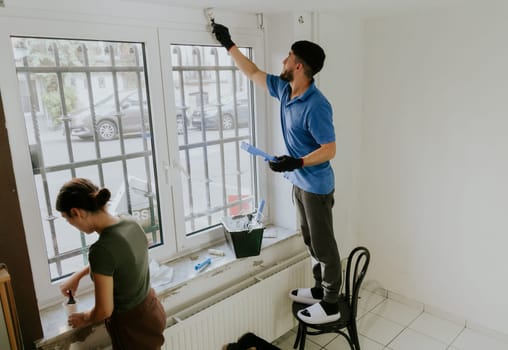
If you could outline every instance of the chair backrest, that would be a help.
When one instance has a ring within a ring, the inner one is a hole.
[[[352,319],[356,319],[357,313],[358,296],[359,294],[361,284],[366,274],[370,259],[370,253],[366,247],[357,247],[351,251],[347,261],[346,278],[346,287],[345,294],[346,298],[350,304],[352,313]]]

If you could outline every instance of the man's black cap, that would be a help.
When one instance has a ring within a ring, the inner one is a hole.
[[[324,50],[318,45],[310,41],[302,40],[294,43],[291,47],[292,52],[301,59],[312,69],[313,75],[319,72],[322,68],[324,64],[325,56]]]

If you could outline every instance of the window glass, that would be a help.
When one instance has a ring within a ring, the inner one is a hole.
[[[237,68],[225,50],[214,46],[182,45],[171,45],[174,91],[177,112],[179,156],[182,175],[181,180],[186,235],[190,236],[220,224],[222,218],[227,215],[237,215],[254,211],[255,189],[255,164],[249,155],[240,148],[241,141],[252,142],[254,133],[252,85]],[[252,49],[241,48],[242,52],[250,58]]]
[[[72,177],[84,177],[111,190],[112,194],[109,210],[114,213],[132,215],[143,227],[152,248],[163,243],[163,236],[160,221],[156,173],[156,161],[153,150],[152,121],[150,112],[143,44],[131,42],[91,41],[18,37],[11,37],[32,164],[32,168],[41,213],[44,239],[46,244],[47,260],[52,282],[57,280],[86,265],[88,248],[96,239],[96,235],[75,234],[76,229],[65,222],[54,208],[57,193],[61,186]]]

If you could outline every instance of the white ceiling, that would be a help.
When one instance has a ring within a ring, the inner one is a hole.
[[[451,7],[469,2],[481,2],[481,0],[121,0],[130,2],[143,3],[147,3],[177,7],[199,8],[200,9],[209,8],[252,13],[298,12],[298,11],[341,12],[364,14],[383,14],[397,12],[411,12],[446,7]]]

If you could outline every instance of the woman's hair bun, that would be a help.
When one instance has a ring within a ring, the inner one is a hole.
[[[98,209],[101,208],[110,200],[111,196],[111,192],[106,188],[102,188],[97,192],[95,194],[95,201]]]

